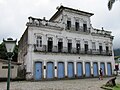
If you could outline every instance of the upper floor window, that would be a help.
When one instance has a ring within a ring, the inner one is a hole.
[[[86,44],[84,44],[85,52],[86,54],[88,51],[88,41],[83,42]]]
[[[106,53],[110,52],[109,51],[109,48],[108,43],[105,44],[106,48]]]
[[[72,40],[68,40],[68,53],[71,53],[72,49]]]
[[[95,50],[96,50],[96,47],[95,42],[92,42],[92,49]]]
[[[78,40],[76,44],[76,52],[79,53],[80,51],[80,41]]]
[[[83,32],[86,32],[87,30],[87,24],[83,24]]]
[[[50,37],[48,39],[48,52],[52,52],[53,44],[53,39],[54,38]]]
[[[38,47],[42,47],[42,36],[37,36],[36,43],[37,48]]]
[[[63,45],[63,41],[64,40],[60,39],[58,41],[58,52],[62,52]]]
[[[79,29],[79,22],[75,22],[75,30],[78,31]]]
[[[69,20],[67,20],[67,29],[70,30],[71,26],[71,21]]]
[[[99,43],[99,52],[102,53],[103,49],[102,47],[102,43]]]
[[[106,47],[106,53],[110,52],[109,51],[109,47],[107,45]]]

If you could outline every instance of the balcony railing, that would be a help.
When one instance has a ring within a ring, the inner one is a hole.
[[[111,50],[107,51],[106,50],[102,51],[98,50],[100,49],[95,50],[91,49],[86,50],[83,48],[80,49],[72,48],[70,52],[67,47],[64,47],[60,50],[59,51],[57,46],[54,46],[50,49],[52,50],[48,49],[48,46],[46,45],[41,46],[43,47],[37,47],[37,45],[34,45],[34,51],[37,52],[47,52],[56,53],[60,53],[73,54],[82,54],[95,55],[103,55],[112,56],[112,51]]]
[[[90,31],[90,28],[87,28],[85,31],[84,29],[81,25],[80,27],[76,29],[75,25],[72,25],[72,26],[68,28],[66,24],[66,30],[69,31],[75,31],[81,33],[88,33],[89,35]]]

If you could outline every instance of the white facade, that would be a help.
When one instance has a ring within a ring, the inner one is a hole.
[[[113,74],[114,66],[113,46],[112,45],[113,36],[111,36],[111,32],[109,31],[94,29],[91,24],[90,17],[94,14],[86,12],[66,7],[60,6],[58,10],[49,21],[44,19],[39,19],[31,17],[29,17],[29,22],[25,25],[27,25],[27,28],[21,38],[19,42],[19,46],[18,61],[24,65],[25,65],[26,69],[26,78],[29,79],[41,80],[44,79],[65,78],[71,78],[90,77],[95,77],[99,76],[99,69],[103,67],[104,75],[106,76],[110,76]]]
[[[0,59],[0,79],[3,79],[8,77],[8,64],[7,60],[4,60]],[[18,68],[18,63],[14,62],[11,62],[11,69],[10,78],[13,79],[17,78],[17,76],[18,72],[17,74]]]

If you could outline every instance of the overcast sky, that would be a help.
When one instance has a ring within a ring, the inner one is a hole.
[[[26,27],[26,23],[28,22],[28,17],[30,16],[38,18],[41,18],[46,17],[46,19],[50,19],[51,16],[57,11],[56,8],[58,6],[62,5],[64,6],[73,8],[92,13],[94,13],[94,14],[91,18],[91,22],[93,27],[96,28],[101,29],[101,27],[104,27],[105,30],[112,31],[112,35],[115,36],[114,39],[114,48],[120,47],[119,41],[120,39],[120,2],[118,1],[115,3],[111,11],[108,10],[107,6],[108,0],[0,0],[0,42],[2,42],[3,38],[7,39],[5,38],[11,37],[15,39],[19,40],[23,33]]]

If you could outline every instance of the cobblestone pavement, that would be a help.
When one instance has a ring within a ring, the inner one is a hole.
[[[35,82],[27,81],[19,81],[11,82],[10,85],[10,90],[104,90],[100,88],[101,86],[107,82],[110,78],[104,78],[104,80],[98,80],[98,78],[93,78],[91,79],[82,79],[70,80],[66,80],[50,81],[39,81]],[[8,83],[4,82],[0,82],[0,90],[6,90],[6,84]],[[120,83],[120,77],[117,77],[117,78],[116,82],[119,83]]]

